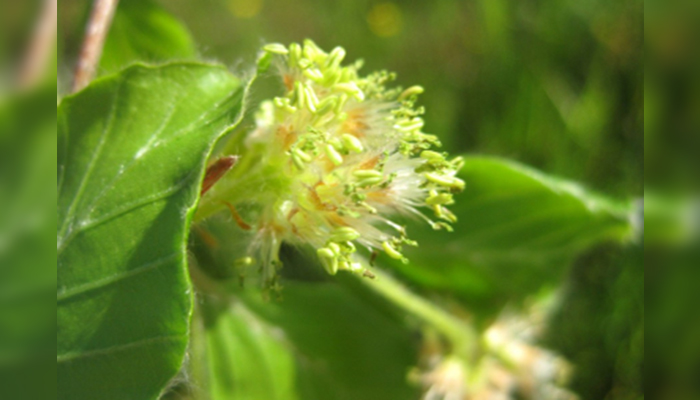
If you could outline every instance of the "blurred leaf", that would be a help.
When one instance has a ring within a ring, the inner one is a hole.
[[[560,300],[548,317],[546,335],[542,338],[546,346],[560,353],[574,364],[574,372],[569,385],[584,400],[613,399],[642,399],[647,383],[644,378],[645,340],[645,295],[645,257],[642,244],[635,244],[623,248],[613,245],[602,245],[584,254],[575,261]]]
[[[58,228],[57,245],[58,391],[60,399],[149,399],[157,397],[162,388],[180,367],[188,339],[188,327],[192,300],[186,267],[186,237],[199,193],[205,162],[216,139],[233,126],[241,109],[242,89],[239,81],[223,67],[192,63],[176,63],[161,67],[133,66],[116,75],[97,80],[84,90],[63,100],[58,109]]]
[[[700,385],[697,378],[700,370],[700,319],[697,315],[697,306],[700,302],[697,286],[700,275],[698,264],[700,257],[700,244],[697,237],[682,247],[675,243],[665,247],[656,243],[651,246],[645,243],[643,262],[645,282],[651,282],[642,286],[646,322],[642,321],[646,326],[641,332],[645,345],[644,350],[646,354],[645,371],[645,392],[651,394],[652,398],[693,399],[700,398]]]
[[[412,262],[406,265],[395,263],[397,269],[406,277],[429,288],[449,290],[469,301],[474,308],[489,312],[498,310],[507,300],[519,299],[538,290],[544,286],[558,282],[572,258],[587,248],[604,241],[623,241],[628,239],[633,231],[630,205],[618,204],[587,191],[577,184],[548,176],[518,163],[496,158],[473,156],[467,158],[459,176],[467,182],[467,188],[457,199],[452,209],[459,219],[452,234],[433,232],[416,226],[408,231],[419,240],[420,249],[406,252]]]
[[[56,224],[55,209],[56,192],[52,189],[56,157],[55,88],[51,85],[28,93],[18,94],[0,101],[0,332],[0,398],[47,398],[55,393],[55,368],[52,355],[56,350],[54,310],[52,291],[56,281],[54,270],[53,230]]]
[[[212,400],[224,399],[247,400],[292,400],[297,398],[294,386],[295,373],[294,356],[291,346],[285,340],[281,331],[267,324],[251,312],[242,303],[237,302],[230,306],[225,304],[213,306],[213,300],[203,300],[201,304],[203,311],[206,328],[206,358],[208,362],[208,377],[209,395]]]
[[[417,360],[416,347],[409,329],[374,304],[369,294],[354,290],[346,285],[328,282],[287,282],[284,286],[281,301],[264,301],[258,293],[245,297],[246,304],[267,323],[280,329],[296,359],[298,397],[302,399],[373,400],[411,399],[417,397],[417,389],[407,383],[407,373]]]
[[[654,191],[647,188],[644,195],[644,243],[653,247],[676,247],[685,245],[692,241],[698,230],[698,222],[696,217],[697,201],[688,195],[670,195]]]
[[[113,72],[129,64],[140,61],[144,62],[157,62],[176,59],[182,60],[192,58],[195,54],[195,45],[187,29],[181,22],[164,10],[153,0],[127,0],[120,2],[107,38],[100,62],[101,72]]]

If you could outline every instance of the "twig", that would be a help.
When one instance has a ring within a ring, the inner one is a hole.
[[[21,88],[29,88],[41,81],[56,42],[57,30],[57,0],[45,0],[43,8],[37,24],[34,29],[28,49],[22,61],[18,79],[18,86]]]
[[[93,79],[101,55],[104,42],[117,6],[118,0],[95,0],[87,27],[78,62],[76,66],[72,91],[75,92],[86,86]]]

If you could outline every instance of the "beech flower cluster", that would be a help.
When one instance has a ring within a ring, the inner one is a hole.
[[[446,207],[454,202],[452,195],[464,189],[465,183],[455,176],[462,163],[460,158],[448,159],[447,154],[434,150],[441,145],[437,137],[424,132],[423,108],[416,106],[417,96],[423,92],[422,87],[390,88],[386,86],[396,75],[383,71],[360,76],[361,61],[343,65],[346,52],[340,46],[326,53],[309,39],[300,44],[268,44],[259,62],[270,65],[279,74],[284,91],[282,95],[261,103],[255,115],[255,126],[240,146],[238,164],[202,199],[203,203],[219,202],[226,204],[241,227],[254,231],[245,262],[260,263],[265,283],[273,285],[279,263],[278,252],[282,242],[313,247],[321,263],[330,275],[346,270],[372,277],[362,258],[358,257],[358,248],[365,248],[370,258],[380,252],[406,262],[402,247],[417,245],[406,236],[405,228],[390,219],[398,215],[420,217],[434,228],[450,230],[457,217]],[[247,222],[237,213],[238,208],[255,209]],[[425,209],[431,209],[434,218],[424,214]]]

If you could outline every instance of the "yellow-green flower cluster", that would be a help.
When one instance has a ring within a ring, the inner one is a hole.
[[[407,238],[404,228],[388,219],[396,215],[413,215],[426,220],[435,229],[448,229],[457,218],[445,207],[453,203],[453,194],[464,189],[464,182],[454,175],[461,165],[461,159],[448,160],[446,154],[432,150],[440,145],[437,137],[423,132],[422,108],[414,106],[418,96],[424,90],[418,86],[389,89],[385,86],[395,75],[382,71],[360,77],[361,61],[343,66],[345,51],[340,46],[327,53],[309,39],[301,43],[265,45],[261,63],[278,70],[284,90],[283,95],[262,103],[256,115],[256,126],[238,150],[241,158],[227,182],[212,190],[211,198],[227,200],[234,206],[255,204],[257,213],[252,225],[255,235],[250,248],[251,256],[260,260],[267,280],[273,279],[277,253],[282,242],[311,245],[330,275],[345,270],[371,275],[356,255],[358,248],[366,249],[368,254],[386,253],[389,257],[406,261],[401,246],[417,244]],[[424,207],[432,209],[438,221],[432,220],[418,210]]]

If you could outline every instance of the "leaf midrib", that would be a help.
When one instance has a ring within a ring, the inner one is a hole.
[[[147,338],[121,345],[112,346],[85,351],[75,352],[69,352],[61,354],[57,354],[57,363],[63,363],[72,361],[83,358],[104,356],[113,354],[118,352],[130,350],[132,348],[144,346],[155,343],[164,342],[186,340],[188,336],[187,332],[182,334],[158,336]]]
[[[117,78],[117,84],[110,108],[108,120],[105,126],[97,147],[80,182],[78,189],[64,217],[61,228],[58,235],[57,248],[57,255],[59,257],[64,247],[63,243],[67,234],[67,230],[72,227],[72,223],[74,218],[75,208],[83,194],[87,183],[93,171],[98,159],[100,158],[108,135],[111,133],[115,118],[117,107],[117,102],[121,93],[123,84],[123,79],[120,74]]]
[[[168,262],[178,259],[179,253],[176,252],[141,265],[132,269],[97,280],[86,283],[81,285],[77,285],[63,290],[57,294],[57,302],[59,303],[72,297],[108,286],[151,270],[156,269],[168,264]]]

